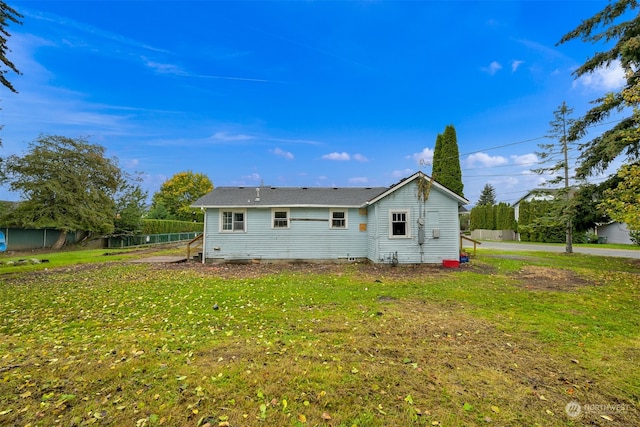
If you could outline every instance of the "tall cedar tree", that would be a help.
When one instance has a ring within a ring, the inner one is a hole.
[[[437,136],[434,151],[432,175],[435,180],[457,194],[463,197],[463,186],[456,132],[453,125],[448,125],[445,129],[444,133]]]
[[[16,155],[9,156],[2,162],[11,190],[22,193],[23,201],[11,212],[6,220],[23,227],[51,227],[62,231],[59,240],[54,244],[54,248],[62,247],[66,240],[67,232],[86,231],[109,235],[114,229],[114,220],[116,216],[114,196],[122,184],[123,175],[115,159],[105,158],[105,148],[99,145],[90,144],[83,138],[73,139],[61,136],[41,136],[29,145],[28,153],[21,157]]]
[[[577,141],[586,135],[588,128],[604,121],[613,113],[628,111],[630,115],[616,123],[613,127],[583,144],[580,162],[577,172],[579,176],[586,176],[605,170],[617,156],[624,155],[629,160],[634,161],[640,158],[640,134],[639,130],[640,118],[640,74],[638,67],[640,63],[640,14],[633,12],[638,6],[638,0],[621,0],[609,4],[593,17],[584,21],[572,31],[562,37],[558,45],[577,39],[590,43],[611,46],[610,50],[597,52],[573,73],[576,78],[586,75],[619,62],[626,74],[626,84],[617,92],[610,92],[592,102],[594,106],[569,129],[569,140]]]
[[[10,35],[7,29],[8,25],[12,22],[19,25],[23,24],[20,19],[24,17],[23,16],[4,2],[5,1],[0,1],[0,60],[5,67],[0,67],[0,83],[16,94],[17,92],[11,82],[6,78],[5,74],[10,70],[17,74],[21,74],[17,68],[7,57],[7,53],[12,51],[7,47],[7,42]]]
[[[213,184],[207,176],[201,173],[195,173],[190,171],[176,173],[171,179],[164,182],[159,191],[154,194],[152,200],[153,204],[152,208],[155,212],[162,205],[167,212],[167,219],[190,221],[196,220],[200,222],[203,220],[203,215],[199,209],[194,209],[190,207],[191,204],[204,195],[213,190]]]

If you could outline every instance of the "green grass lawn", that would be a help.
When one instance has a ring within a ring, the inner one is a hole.
[[[155,265],[122,263],[113,257],[88,252],[78,257],[86,264],[68,260],[31,271],[14,268],[0,276],[0,425],[33,426],[121,425],[126,426],[434,426],[507,425],[553,426],[594,425],[621,426],[640,425],[640,266],[637,261],[581,255],[482,251],[460,270],[423,266],[353,265],[207,265],[197,264]],[[564,408],[571,402],[582,404],[580,418],[570,418]]]

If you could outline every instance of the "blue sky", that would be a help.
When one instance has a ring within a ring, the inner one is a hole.
[[[562,36],[606,6],[606,1],[331,1],[73,1],[9,1],[24,17],[22,26],[10,25],[9,56],[24,75],[8,74],[19,94],[0,88],[2,156],[21,152],[42,133],[86,138],[107,148],[107,155],[117,157],[123,170],[144,173],[143,187],[152,195],[174,173],[189,170],[206,174],[216,186],[242,185],[305,186],[387,186],[420,169],[430,174],[430,165],[421,165],[420,159],[430,161],[436,138],[450,123],[456,127],[465,196],[474,205],[485,183],[494,185],[499,201],[514,202],[528,190],[538,186],[544,178],[528,171],[539,166],[534,153],[547,134],[553,113],[564,100],[578,118],[598,96],[620,87],[623,75],[616,65],[576,81],[570,73],[601,48],[577,41],[555,46]],[[0,199],[17,200],[19,196],[0,188]]]

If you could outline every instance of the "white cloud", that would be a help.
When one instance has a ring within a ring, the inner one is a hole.
[[[511,155],[510,158],[516,166],[517,165],[524,166],[528,166],[533,165],[538,163],[538,159],[536,154],[530,153],[529,154],[519,155]]]
[[[353,157],[354,160],[361,162],[368,162],[368,159],[364,156],[360,154],[354,154]]]
[[[136,168],[139,164],[140,163],[138,159],[128,159],[124,161],[124,164],[127,169],[132,169]]]
[[[625,83],[625,73],[619,61],[613,61],[610,66],[597,69],[591,73],[582,76],[574,81],[573,88],[582,87],[596,91],[609,91],[621,88]]]
[[[475,153],[467,157],[466,162],[467,167],[473,167],[477,164],[483,167],[490,167],[502,165],[509,163],[507,159],[501,156],[489,156],[488,154],[480,152],[481,153]]]
[[[366,177],[351,177],[353,178],[349,178],[348,182],[351,184],[365,184],[368,182],[368,178]]]
[[[211,138],[211,139],[228,142],[241,141],[245,141],[254,139],[254,137],[249,135],[243,134],[230,134],[226,132],[216,132]]]
[[[276,148],[273,150],[270,151],[277,156],[282,157],[283,157],[290,160],[294,159],[294,155],[290,152],[285,151],[279,148]]]
[[[143,56],[141,59],[144,62],[145,66],[161,74],[183,75],[184,71],[179,67],[173,64],[161,63],[151,60]]]
[[[520,65],[521,65],[525,62],[522,60],[513,60],[511,64],[511,66],[512,72],[516,72]]]
[[[500,63],[496,61],[492,61],[489,65],[488,67],[483,67],[482,70],[490,75],[494,75],[500,70],[503,68],[501,64]]]
[[[434,152],[432,149],[427,147],[428,148],[424,148],[421,152],[412,154],[411,157],[419,164],[430,164],[433,162],[433,158]]]
[[[322,159],[327,160],[343,161],[347,161],[351,159],[351,157],[348,153],[344,152],[341,153],[335,152],[328,154],[322,156]]]
[[[243,185],[247,185],[260,182],[261,178],[260,174],[256,173],[252,173],[252,174],[241,176],[240,180],[234,181],[234,184],[242,186]]]

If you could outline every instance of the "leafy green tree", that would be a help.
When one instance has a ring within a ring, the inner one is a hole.
[[[613,113],[621,113],[628,112],[628,116],[616,123],[613,127],[583,144],[583,148],[577,172],[579,176],[587,176],[595,172],[604,171],[614,159],[621,155],[626,156],[630,160],[637,160],[640,156],[640,133],[639,129],[640,119],[640,73],[637,68],[640,63],[640,14],[633,11],[638,8],[638,0],[621,0],[610,3],[594,16],[584,21],[573,30],[562,37],[558,44],[562,44],[578,38],[584,42],[608,46],[609,50],[597,52],[573,73],[576,78],[590,74],[613,63],[619,63],[626,73],[626,83],[619,91],[608,93],[592,102],[595,106],[586,112],[584,116],[575,122],[569,129],[569,140],[577,141],[586,135],[588,128],[604,121]]]
[[[105,158],[105,147],[89,143],[83,138],[74,139],[61,136],[45,135],[30,143],[28,151],[24,156],[12,155],[5,159],[2,164],[11,190],[22,193],[23,201],[9,213],[9,222],[26,227],[51,227],[62,231],[60,237],[53,247],[58,248],[63,247],[68,232],[83,231],[105,234],[113,233],[116,208],[114,197],[121,186],[123,175],[115,158]]]
[[[142,222],[148,193],[141,188],[139,184],[139,177],[123,180],[114,198],[116,215],[115,215],[113,235],[131,235],[138,234],[142,228]]]
[[[496,204],[496,192],[494,187],[490,184],[485,184],[478,201],[476,205],[488,205],[492,206]]]
[[[153,204],[149,210],[146,216],[148,219],[152,219],[165,220],[169,218],[169,213],[163,202],[158,201]]]
[[[442,135],[437,135],[434,151],[432,174],[435,180],[457,194],[463,197],[463,186],[456,132],[453,125],[448,125]]]
[[[5,67],[0,67],[0,83],[13,92],[17,93],[14,87],[6,77],[7,71],[12,71],[19,75],[21,74],[14,64],[7,58],[7,53],[11,51],[7,46],[7,42],[10,35],[7,29],[8,25],[12,22],[21,26],[23,16],[4,2],[5,1],[0,1],[0,60]]]
[[[577,188],[570,200],[572,216],[572,222],[575,232],[582,233],[587,232],[595,227],[597,223],[605,223],[611,220],[598,206],[604,199],[603,192],[608,188],[616,187],[618,179],[609,179],[600,184],[583,184]]]
[[[627,228],[633,232],[640,232],[640,163],[623,165],[617,173],[620,180],[616,187],[604,190],[604,199],[600,206],[613,220],[627,224]]]
[[[213,190],[213,184],[207,176],[201,173],[195,173],[190,171],[176,173],[171,179],[164,182],[159,191],[154,194],[152,201],[152,209],[156,208],[160,203],[164,206],[169,214],[166,219],[170,219],[203,222],[203,213],[198,209],[194,209],[190,207],[191,204],[204,195]]]

